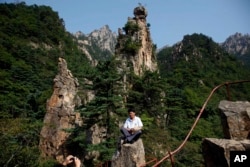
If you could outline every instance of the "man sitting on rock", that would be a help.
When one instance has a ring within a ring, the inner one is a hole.
[[[120,144],[130,143],[131,144],[139,138],[142,132],[141,130],[143,126],[142,122],[140,118],[136,116],[135,110],[132,108],[131,107],[128,111],[129,116],[126,120],[122,128],[121,127],[121,131],[123,135],[122,140],[124,141]]]
[[[120,130],[123,135],[123,136],[120,137],[118,143],[118,148],[115,155],[114,155],[113,159],[115,159],[120,156],[121,146],[123,144],[129,143],[131,144],[139,138],[142,133],[141,128],[142,130],[143,125],[140,118],[135,115],[136,114],[134,109],[130,108],[131,109],[128,109],[129,118],[127,118],[123,126]]]

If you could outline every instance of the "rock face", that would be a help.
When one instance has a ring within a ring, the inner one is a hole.
[[[110,53],[114,53],[115,49],[116,42],[117,36],[117,34],[111,31],[108,25],[106,25],[102,27],[98,30],[95,30],[88,35],[88,40],[92,42],[92,43],[96,43],[102,50],[106,50],[110,52]]]
[[[202,148],[205,161],[206,167],[214,167],[218,166],[225,167],[230,166],[230,151],[250,151],[250,140],[243,140],[239,141],[227,139],[222,139],[208,138],[204,139],[204,140],[202,144]]]
[[[104,141],[105,141],[107,137],[106,134],[107,136],[107,131],[106,127],[100,126],[97,124],[95,124],[91,126],[87,131],[86,138],[87,136],[87,142],[88,144],[92,144],[94,145],[99,144]],[[89,151],[87,152],[86,153],[86,154],[84,158],[87,160],[94,159],[92,160],[97,160],[99,158],[100,154],[98,151]]]
[[[250,34],[246,34],[244,35],[240,33],[235,33],[235,34],[228,37],[221,45],[224,49],[230,53],[238,55],[238,56],[242,56],[250,52]]]
[[[153,71],[157,71],[158,69],[157,63],[156,60],[155,49],[151,39],[150,32],[149,30],[150,24],[147,24],[146,18],[147,16],[147,11],[143,6],[139,6],[134,9],[134,18],[129,17],[127,22],[124,28],[123,29],[118,29],[119,34],[117,43],[116,48],[116,54],[118,55],[118,59],[122,60],[124,62],[123,65],[123,70],[126,70],[132,67],[135,74],[141,76],[145,70]]]
[[[66,132],[65,129],[70,129],[82,124],[80,114],[75,112],[74,111],[75,106],[80,104],[80,101],[77,95],[78,82],[67,68],[67,64],[65,60],[61,58],[59,58],[58,68],[59,74],[55,76],[54,83],[54,89],[53,93],[51,97],[47,102],[46,110],[47,110],[46,114],[44,118],[44,125],[42,128],[40,135],[40,140],[39,147],[43,158],[48,158],[46,157],[55,158],[59,163],[63,162],[65,154],[67,156],[67,151],[65,147],[65,142],[71,133]]]
[[[221,45],[221,47],[225,49],[228,52],[237,56],[235,57],[240,60],[244,66],[245,65],[246,67],[250,67],[250,34],[246,34],[236,33],[235,34],[228,37]]]
[[[141,139],[138,139],[137,141],[132,144],[126,144],[122,145],[121,149],[119,154],[113,156],[112,162],[111,166],[114,167],[139,167],[144,164],[145,164],[145,155],[143,143]]]
[[[204,139],[202,145],[203,154],[205,161],[206,167],[223,166],[230,166],[230,151],[250,151],[250,102],[232,102],[224,100],[220,102],[219,107],[221,111],[221,116],[223,128],[224,135],[226,139],[222,139],[208,138]]]
[[[227,139],[241,140],[246,139],[250,139],[250,103],[248,102],[232,102],[224,100],[225,101],[221,101],[219,105],[219,108],[222,112],[222,121],[224,136]]]
[[[105,60],[110,58],[114,54],[117,41],[117,35],[116,33],[111,31],[108,25],[106,25],[97,30],[92,31],[90,34],[84,34],[80,31],[74,34],[75,37],[79,47],[92,63],[95,67],[97,64],[99,60]]]

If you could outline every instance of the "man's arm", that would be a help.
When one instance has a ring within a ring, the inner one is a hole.
[[[139,125],[135,127],[134,126],[133,131],[138,131],[142,129],[143,127],[143,125],[141,120],[138,116],[136,122],[137,120],[137,125]]]
[[[134,132],[135,131],[138,131],[142,129],[142,126],[137,126],[139,127],[132,128]]]
[[[129,131],[130,130],[128,124],[129,123],[127,118],[123,126],[123,127]]]

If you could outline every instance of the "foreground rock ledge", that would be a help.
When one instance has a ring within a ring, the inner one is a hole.
[[[122,145],[120,153],[118,156],[114,156],[112,160],[112,167],[139,167],[144,164],[145,164],[145,155],[144,148],[143,144],[142,139],[138,139],[137,141],[132,144],[126,144]]]
[[[221,166],[225,167],[230,166],[230,151],[250,151],[250,140],[247,140],[247,139],[239,141],[239,140],[220,139],[212,138],[205,138],[203,141],[202,146],[203,154],[205,161],[205,163],[206,167],[210,167]]]
[[[239,140],[250,139],[250,103],[247,101],[238,101],[234,102],[225,100],[224,100],[219,103],[219,108],[221,111],[221,118],[224,135],[225,139],[230,139]]]

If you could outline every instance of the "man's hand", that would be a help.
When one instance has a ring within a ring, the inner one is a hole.
[[[74,156],[70,155],[68,156],[67,156],[63,163],[64,166],[66,166],[71,163],[73,162],[74,158]]]
[[[81,161],[78,159],[80,158],[74,157],[75,167],[80,167],[81,165]]]
[[[129,133],[132,133],[136,130],[133,128],[128,129],[130,128],[127,129]]]
[[[69,155],[69,157],[68,155],[63,163],[64,166],[66,166],[71,163],[74,163],[75,165],[75,167],[80,167],[81,165],[81,161],[79,160],[80,159],[71,155]]]

